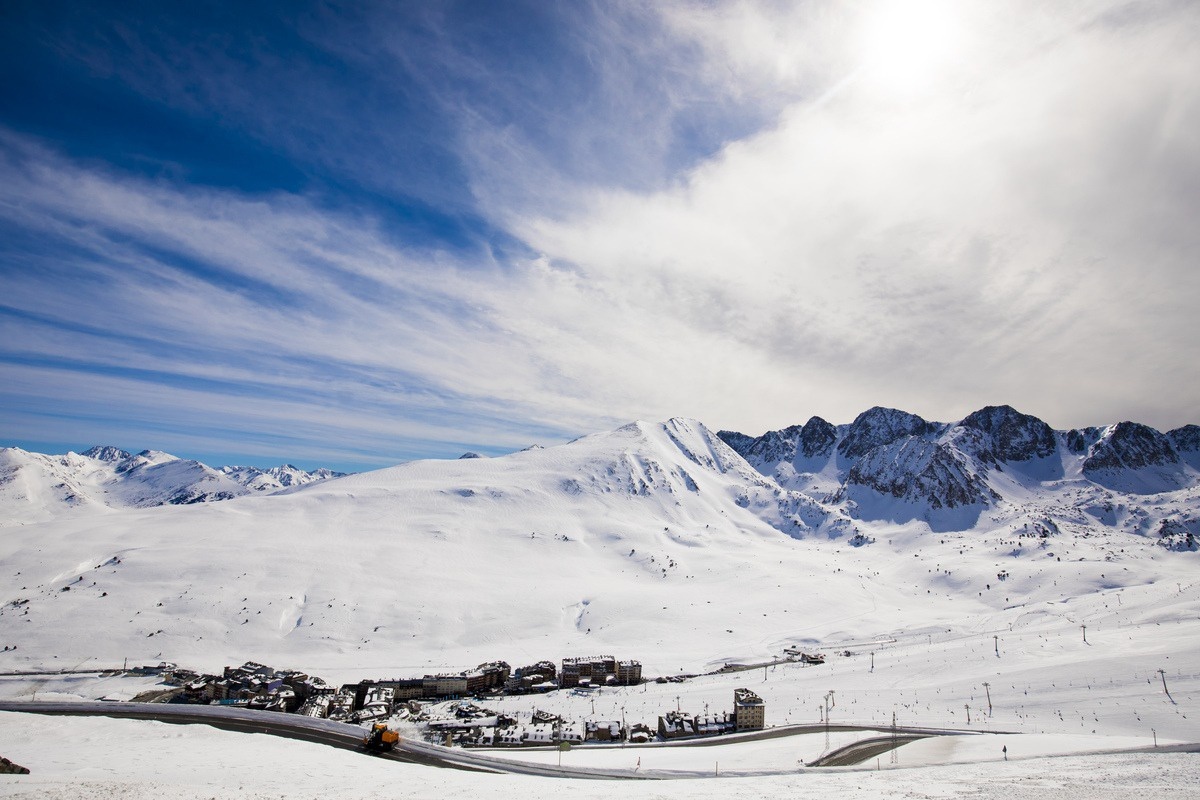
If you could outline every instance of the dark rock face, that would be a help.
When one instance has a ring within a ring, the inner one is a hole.
[[[1150,427],[1136,423],[1126,421],[1113,426],[1091,449],[1083,464],[1083,473],[1111,470],[1136,470],[1153,466],[1165,466],[1178,464],[1179,458],[1167,437]]]
[[[8,758],[0,757],[0,774],[30,774],[30,770],[27,768],[12,762]]]
[[[1166,436],[1178,452],[1200,452],[1200,425],[1190,424],[1167,432]]]
[[[717,433],[718,437],[737,453],[744,458],[746,457],[750,447],[756,439],[744,433],[733,431],[722,430]]]
[[[951,508],[988,502],[995,496],[987,484],[947,447],[915,436],[908,437],[874,448],[861,458],[849,472],[846,485],[861,485],[882,494],[906,500],[927,502],[931,508]]]
[[[830,455],[837,436],[836,428],[832,424],[817,416],[812,416],[800,431],[799,442],[799,452],[807,458],[822,457]]]
[[[797,445],[801,430],[800,426],[791,426],[782,430],[768,432],[754,441],[749,448],[747,458],[755,463],[769,464],[790,461],[795,458]]]
[[[1183,461],[1190,465],[1195,470],[1200,471],[1200,425],[1189,424],[1168,432],[1166,435]]]
[[[1171,551],[1194,551],[1198,549],[1198,544],[1193,529],[1199,527],[1194,521],[1184,521],[1173,519],[1163,519],[1157,532],[1158,539],[1155,543]]]
[[[1065,434],[1065,437],[1068,448],[1072,453],[1081,454],[1085,453],[1094,444],[1099,440],[1103,432],[1103,428],[1093,427],[1088,427],[1081,429],[1072,429]]]
[[[115,447],[109,446],[94,446],[83,452],[81,455],[110,463],[117,463],[131,458],[131,453]]]
[[[900,410],[875,407],[860,414],[850,426],[847,435],[837,447],[842,456],[853,459],[862,457],[869,451],[879,446],[886,445],[908,436],[922,436],[937,432],[938,425],[926,421],[920,417]]]
[[[776,431],[770,431],[755,439],[739,432],[721,431],[717,436],[745,459],[759,465],[771,465],[793,461],[798,457],[811,458],[829,456],[838,433],[834,426],[820,417],[814,416],[803,426],[795,425]]]
[[[960,426],[985,433],[986,451],[978,454],[981,458],[1003,462],[1022,461],[1049,456],[1056,451],[1055,434],[1048,424],[1033,416],[1020,413],[1009,405],[984,407],[963,419]]]

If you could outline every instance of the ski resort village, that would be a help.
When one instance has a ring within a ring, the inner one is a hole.
[[[2,724],[38,729],[30,713],[90,715],[97,734],[129,717],[267,732],[396,760],[476,771],[630,780],[834,774],[847,770],[925,769],[1063,758],[1190,770],[1200,736],[1200,598],[1196,590],[1200,441],[1195,425],[1164,433],[1134,423],[1060,432],[1009,407],[989,407],[951,424],[877,407],[840,426],[819,419],[756,437],[710,430],[695,420],[637,423],[565,444],[498,457],[432,461],[231,496],[207,491],[228,473],[197,464],[171,470],[172,483],[108,447],[59,457],[4,450],[5,557],[10,596],[0,612]],[[33,771],[40,749],[8,735],[4,756]]]
[[[779,797],[868,800],[1200,800],[1200,0],[255,0],[2,0],[0,21],[0,800],[758,800]]]

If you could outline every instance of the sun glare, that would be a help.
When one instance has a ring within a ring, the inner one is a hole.
[[[956,15],[956,3],[939,0],[881,0],[868,9],[861,26],[860,43],[862,62],[871,82],[883,90],[900,95],[917,94],[932,88],[952,68],[964,49],[964,36],[960,21]]]

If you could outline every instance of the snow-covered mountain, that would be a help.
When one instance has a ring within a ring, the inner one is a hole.
[[[10,451],[1,501],[9,527],[0,542],[0,562],[11,570],[0,604],[0,641],[22,643],[14,664],[145,654],[216,667],[245,657],[346,670],[368,658],[375,665],[471,664],[496,656],[543,658],[559,653],[621,651],[638,642],[643,660],[661,670],[692,668],[776,652],[782,643],[878,636],[907,625],[917,596],[923,625],[1013,609],[1194,572],[1200,481],[1173,441],[1189,442],[1187,429],[1166,436],[1176,460],[1159,449],[1160,439],[1107,428],[1084,434],[1085,449],[1073,450],[1071,432],[1047,432],[1037,421],[1002,407],[983,410],[951,425],[877,408],[840,427],[821,420],[760,437],[717,435],[693,419],[633,424],[554,447],[530,449],[500,457],[419,461],[274,493],[253,492],[219,471],[212,488],[234,485],[245,494],[234,501],[145,507],[160,498],[139,481],[141,505],[105,503],[80,490],[184,465],[159,454],[45,457]],[[62,503],[66,492],[97,508],[13,526],[16,493],[25,505]],[[1124,490],[1092,479],[1098,473],[1144,477],[1143,483]],[[1148,482],[1166,467],[1178,481],[1147,495]],[[54,489],[38,498],[18,485]]]
[[[1145,536],[1163,527],[1200,534],[1196,521],[1200,482],[1196,455],[1200,440],[1194,424],[1163,434],[1137,422],[1123,422],[1101,428],[1055,431],[1043,421],[1004,405],[983,408],[954,423],[930,422],[908,412],[876,407],[862,413],[852,423],[835,427],[815,416],[806,423],[754,437],[726,430],[718,434],[762,474],[821,503],[828,511],[858,521],[921,521],[938,531],[974,528],[985,511],[994,523],[1016,529],[1086,529],[1095,524]],[[1095,511],[1115,504],[1131,511],[1118,516]]]
[[[239,484],[256,492],[270,492],[300,486],[317,481],[338,477],[342,477],[346,474],[322,468],[309,472],[289,464],[263,469],[255,467],[233,466],[220,467],[220,472],[229,477]]]
[[[50,519],[62,515],[78,515],[115,508],[187,504],[231,499],[257,492],[270,492],[342,475],[323,469],[310,473],[289,465],[263,470],[251,467],[225,467],[215,469],[195,460],[183,459],[160,451],[148,450],[135,454],[110,446],[95,446],[79,454],[49,455],[28,452],[18,448],[0,448],[0,526]]]

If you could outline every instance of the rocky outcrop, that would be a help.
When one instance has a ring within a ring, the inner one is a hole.
[[[753,441],[744,457],[753,464],[761,464],[765,465],[791,461],[796,457],[797,445],[802,430],[801,426],[791,426],[779,431],[770,431]]]
[[[0,774],[30,774],[30,769],[11,762],[8,758],[0,757]]]
[[[895,409],[875,407],[860,414],[851,424],[844,439],[838,444],[838,453],[849,459],[860,458],[875,448],[895,442],[905,437],[930,435],[936,433],[938,426],[923,419],[919,416]]]
[[[1118,470],[1138,470],[1150,467],[1176,465],[1179,461],[1179,457],[1168,438],[1153,428],[1141,424],[1125,421],[1110,427],[1090,449],[1082,466],[1085,474]]]
[[[755,438],[746,434],[735,431],[722,430],[717,433],[718,438],[725,442],[728,446],[744,458],[745,458],[751,445],[755,442]]]
[[[962,427],[980,432],[983,449],[974,454],[983,461],[1004,462],[1022,462],[1053,455],[1057,448],[1055,434],[1048,424],[1036,417],[1018,412],[1009,405],[986,407],[970,414],[958,424]]]
[[[1072,429],[1066,432],[1064,437],[1068,448],[1074,454],[1084,454],[1100,439],[1104,432],[1103,428],[1093,426],[1080,429]]]
[[[818,416],[813,416],[803,425],[795,425],[776,431],[770,431],[756,438],[734,431],[721,431],[717,435],[737,453],[754,465],[768,467],[782,463],[794,461],[798,458],[813,459],[829,456],[837,439],[837,428]]]
[[[837,431],[835,426],[818,416],[812,416],[800,431],[798,446],[800,453],[807,458],[818,458],[830,455],[837,438]]]
[[[1200,425],[1189,424],[1168,432],[1166,436],[1172,444],[1180,458],[1196,470],[1200,470]]]
[[[1200,451],[1200,425],[1190,424],[1169,431],[1166,436],[1178,452],[1195,452]]]
[[[84,451],[81,455],[109,463],[118,463],[130,459],[132,454],[119,448],[111,446],[94,446]]]
[[[927,504],[932,509],[951,508],[988,503],[995,495],[985,482],[951,448],[914,436],[907,437],[875,448],[863,456],[850,471],[843,489],[834,500],[838,501],[847,496],[847,488],[857,486],[868,488],[880,494],[915,503]]]

